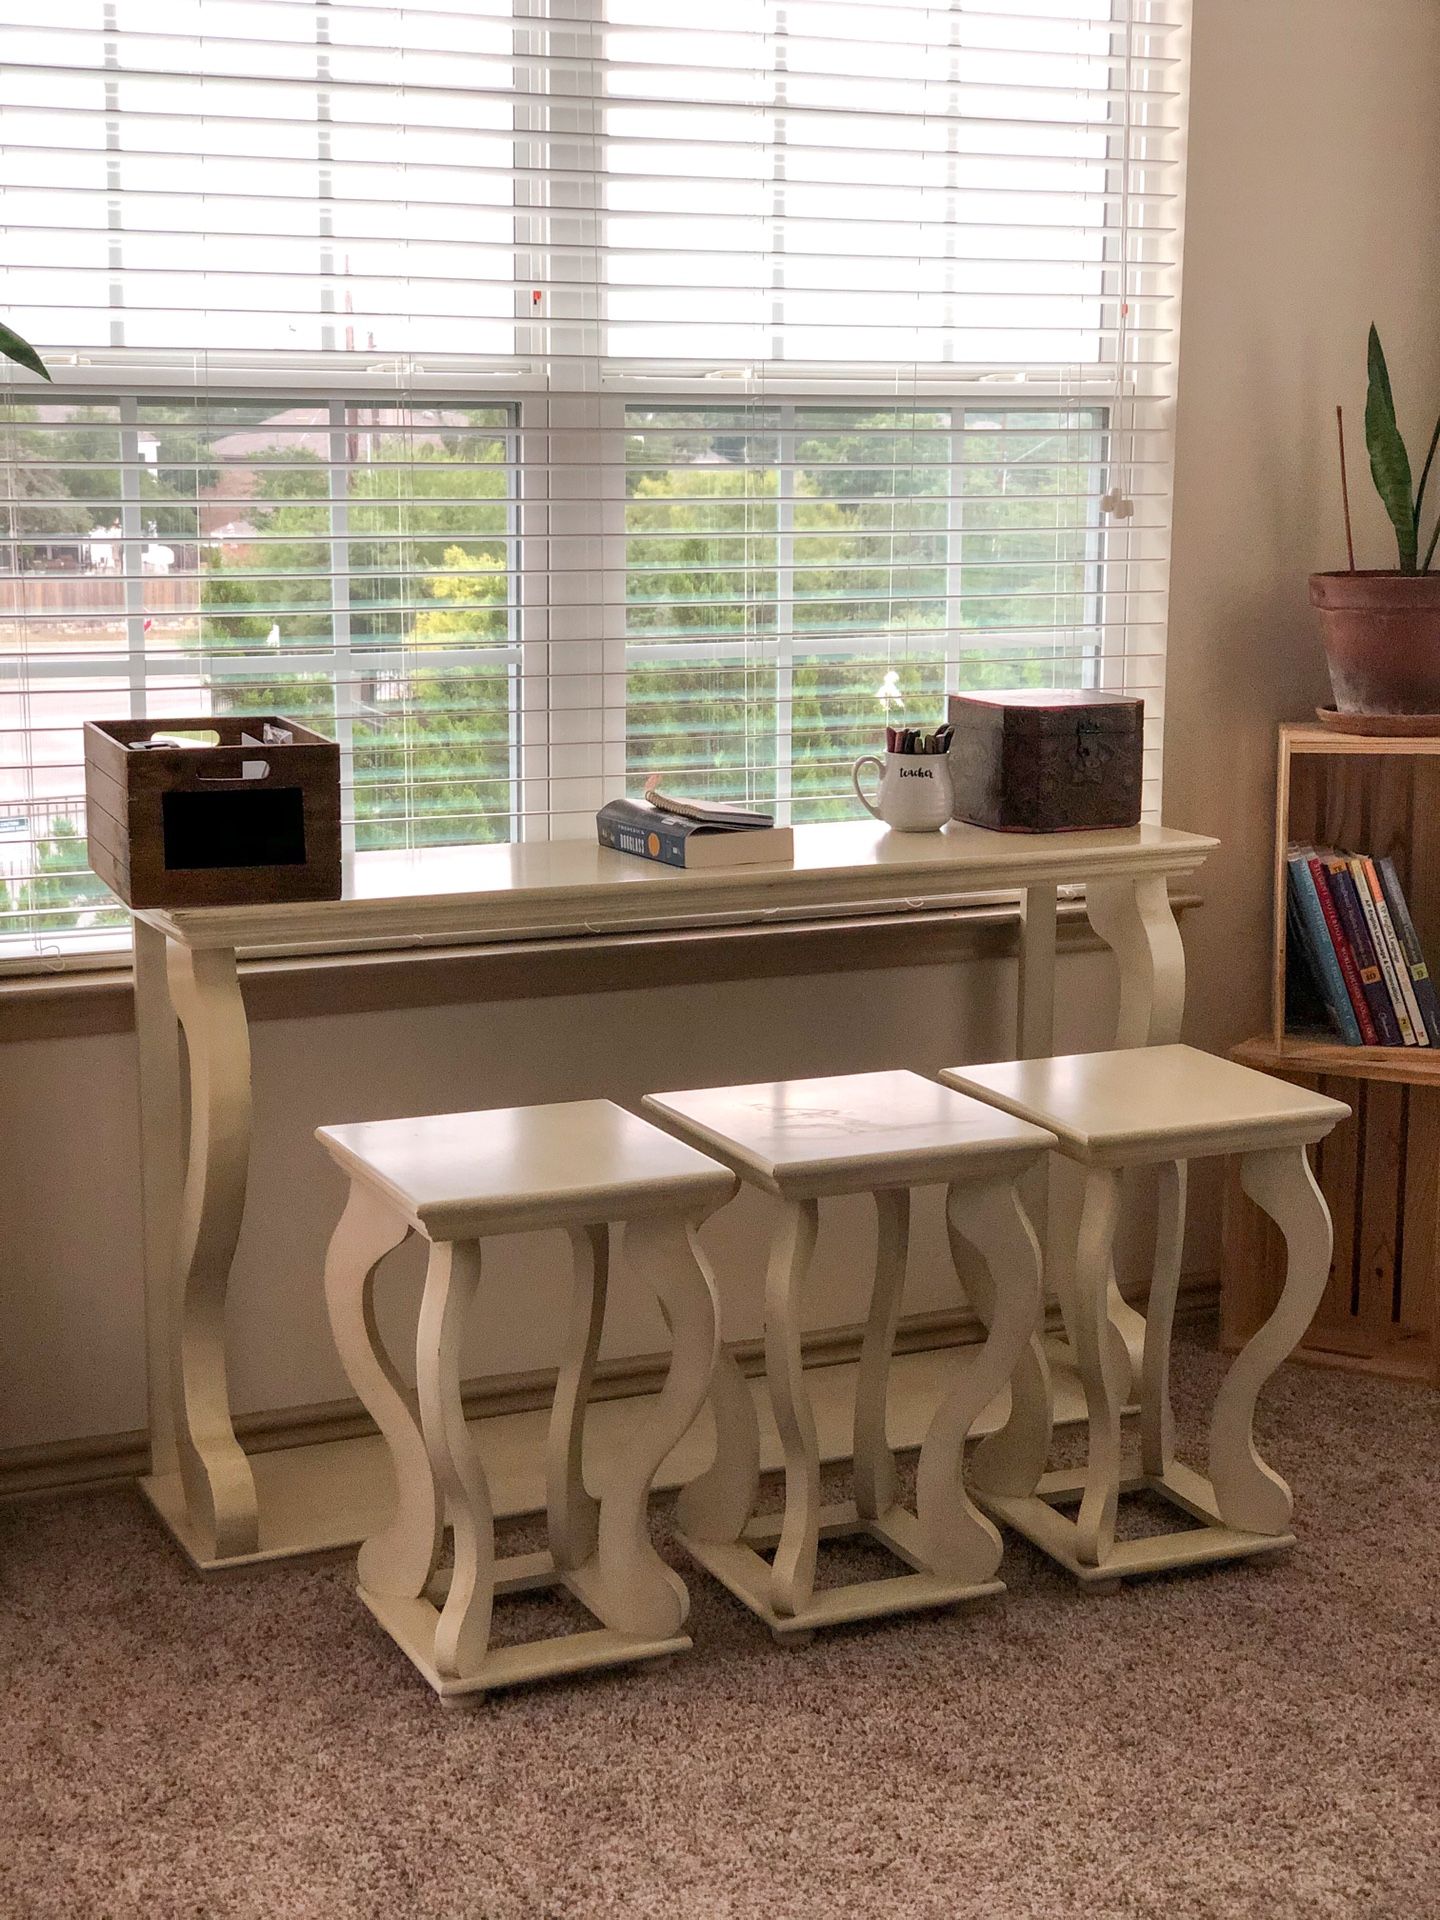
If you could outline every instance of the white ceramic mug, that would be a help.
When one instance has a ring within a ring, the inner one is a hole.
[[[883,757],[871,753],[855,761],[852,777],[856,794],[870,813],[894,830],[902,832],[931,832],[940,830],[951,818],[953,809],[953,787],[947,754],[907,754],[887,752]],[[861,786],[861,769],[872,765],[880,775],[877,801],[872,801]]]

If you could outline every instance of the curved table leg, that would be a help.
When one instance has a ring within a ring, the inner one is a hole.
[[[730,1350],[722,1344],[718,1349],[709,1398],[715,1431],[715,1457],[710,1467],[681,1491],[674,1509],[676,1523],[682,1532],[699,1541],[736,1542],[755,1507],[760,1479],[758,1418],[752,1393]]]
[[[792,1615],[802,1610],[813,1594],[819,1538],[819,1455],[813,1413],[804,1380],[801,1346],[801,1292],[814,1250],[818,1226],[818,1205],[814,1200],[784,1201],[782,1218],[772,1244],[767,1268],[765,1341],[767,1385],[782,1447],[785,1472],[785,1507],[780,1537],[772,1565],[772,1604],[776,1614]]]
[[[431,1247],[417,1333],[417,1388],[423,1434],[435,1486],[433,1496],[453,1528],[454,1564],[449,1590],[435,1627],[434,1659],[437,1672],[450,1679],[464,1676],[478,1668],[488,1645],[494,1590],[494,1528],[488,1485],[480,1457],[467,1428],[461,1395],[460,1358],[465,1322],[480,1279],[481,1255],[478,1242],[436,1242]]]
[[[1113,1546],[1121,1466],[1121,1415],[1128,1393],[1128,1367],[1122,1346],[1114,1339],[1107,1298],[1114,1235],[1119,1213],[1120,1176],[1114,1169],[1090,1169],[1086,1176],[1073,1276],[1070,1322],[1075,1327],[1077,1361],[1086,1396],[1089,1444],[1084,1492],[1077,1520],[1077,1557],[1088,1565],[1100,1565]]]
[[[604,1319],[609,1275],[610,1229],[603,1223],[572,1230],[573,1280],[570,1317],[547,1437],[546,1470],[548,1537],[557,1570],[572,1570],[582,1565],[596,1550],[599,1503],[586,1491],[583,1478],[583,1441],[584,1421]]]
[[[1009,1377],[1011,1405],[1005,1425],[979,1442],[969,1462],[973,1484],[994,1495],[1021,1497],[1033,1494],[1048,1461],[1053,1428],[1052,1384],[1041,1332],[1043,1305],[1043,1262],[1035,1230],[1017,1193],[1014,1224],[1002,1207],[995,1222],[978,1216],[953,1189],[946,1205],[952,1259],[958,1271],[964,1268],[969,1299],[989,1336],[995,1328],[997,1294],[996,1271],[1017,1276],[1006,1288],[1017,1295],[1012,1307],[1020,1313],[1030,1284],[1031,1262],[1041,1271],[1036,1283],[1040,1291],[1028,1337],[1022,1344]]]
[[[420,1423],[418,1399],[391,1363],[374,1316],[373,1289],[379,1263],[409,1235],[409,1223],[373,1191],[353,1181],[346,1206],[327,1250],[324,1285],[332,1332],[347,1378],[387,1442],[396,1485],[396,1509],[386,1529],[366,1539],[358,1552],[359,1586],[375,1594],[406,1598],[419,1597],[434,1572],[442,1545],[444,1513],[431,1470]]]
[[[176,1321],[172,1328],[173,1395],[178,1453],[187,1506],[212,1557],[227,1558],[256,1553],[260,1547],[257,1498],[250,1463],[235,1437],[229,1401],[225,1354],[225,1299],[245,1202],[251,1120],[249,1037],[232,949],[194,949],[171,942],[167,957],[171,997],[186,1038],[189,1059],[190,1141],[176,1246]]]
[[[1155,1257],[1144,1325],[1140,1423],[1143,1473],[1162,1478],[1172,1465],[1174,1449],[1174,1424],[1169,1392],[1170,1347],[1183,1250],[1188,1169],[1184,1162],[1169,1162],[1158,1167],[1158,1212]]]
[[[855,1507],[860,1519],[877,1519],[895,1505],[897,1465],[888,1443],[886,1422],[888,1382],[907,1263],[911,1195],[907,1189],[882,1189],[873,1194],[877,1217],[877,1248],[875,1272],[856,1381],[853,1448]]]
[[[952,1250],[968,1248],[976,1255],[971,1290],[989,1296],[977,1309],[989,1330],[983,1345],[962,1361],[960,1378],[942,1400],[923,1439],[917,1473],[917,1514],[927,1560],[933,1572],[982,1583],[993,1579],[1004,1549],[998,1530],[974,1505],[965,1490],[962,1466],[965,1441],[976,1418],[1014,1375],[1022,1380],[1012,1418],[1011,1464],[1022,1455],[1025,1471],[1035,1466],[1028,1493],[1040,1476],[1049,1442],[1048,1391],[1041,1394],[1036,1368],[1036,1333],[1042,1310],[1042,1278],[1039,1245],[1012,1181],[976,1187],[958,1181],[948,1189],[947,1214]]]
[[[183,1179],[180,1050],[179,1030],[168,984],[165,936],[136,915],[132,919],[141,1157],[141,1182],[144,1249],[150,1475],[158,1479],[179,1474],[172,1363],[175,1318],[171,1300],[176,1278],[174,1244]]]
[[[659,1638],[677,1634],[688,1614],[689,1596],[681,1577],[662,1561],[650,1538],[647,1499],[661,1463],[687,1432],[706,1400],[718,1349],[719,1317],[714,1280],[691,1223],[677,1215],[632,1218],[626,1225],[626,1258],[649,1279],[672,1333],[672,1358],[665,1382],[604,1491],[599,1510],[597,1564],[606,1624],[617,1630]]]
[[[1303,1336],[1318,1307],[1327,1280],[1332,1248],[1332,1221],[1302,1146],[1245,1154],[1240,1165],[1242,1188],[1280,1227],[1287,1249],[1286,1280],[1273,1312],[1236,1358],[1215,1400],[1210,1431],[1209,1468],[1218,1511],[1227,1525],[1261,1534],[1285,1534],[1293,1506],[1289,1486],[1260,1457],[1254,1445],[1253,1422],[1258,1393]]]
[[[1118,965],[1120,992],[1115,1048],[1128,1048],[1174,1043],[1180,1038],[1185,986],[1185,959],[1183,945],[1163,875],[1087,882],[1086,889],[1087,916],[1096,934],[1112,949]],[[1127,1399],[1135,1396],[1141,1388],[1146,1318],[1124,1299],[1112,1269],[1108,1290],[1111,1318],[1125,1342],[1131,1364]]]
[[[1126,879],[1090,880],[1086,886],[1086,914],[1095,933],[1112,949],[1119,967],[1120,997],[1115,1046],[1122,1049],[1175,1042],[1179,1039],[1185,987],[1185,955],[1164,876],[1150,875]]]

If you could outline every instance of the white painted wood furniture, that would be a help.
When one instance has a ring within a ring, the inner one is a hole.
[[[1327,1281],[1332,1225],[1305,1152],[1350,1113],[1344,1104],[1187,1046],[1168,1046],[950,1069],[940,1076],[947,1084],[1054,1132],[1059,1152],[1085,1169],[1078,1240],[1051,1269],[1088,1401],[1089,1455],[1080,1472],[1032,1472],[1049,1455],[1049,1421],[1035,1431],[1036,1399],[1016,1398],[1008,1444],[976,1456],[973,1479],[980,1503],[1085,1582],[1109,1586],[1122,1577],[1271,1550],[1293,1544],[1290,1489],[1256,1452],[1252,1426],[1258,1394],[1309,1326]],[[1187,1165],[1191,1159],[1238,1155],[1243,1188],[1281,1229],[1287,1248],[1286,1280],[1274,1312],[1236,1358],[1215,1400],[1209,1428],[1208,1479],[1176,1458],[1168,1385],[1171,1329],[1181,1264]],[[1112,1262],[1122,1172],[1140,1164],[1159,1170],[1159,1216],[1153,1277],[1144,1315],[1120,1298]],[[1200,1525],[1133,1541],[1115,1539],[1119,1495],[1148,1487]],[[1122,1478],[1120,1414],[1135,1390],[1140,1400],[1141,1473]],[[1074,1520],[1057,1510],[1079,1498]]]
[[[695,1227],[737,1189],[725,1168],[608,1101],[585,1101],[329,1127],[317,1135],[350,1180],[348,1201],[328,1252],[325,1283],[332,1328],[349,1380],[386,1439],[398,1493],[391,1519],[359,1550],[359,1592],[368,1607],[441,1697],[486,1691],[538,1677],[652,1658],[686,1649],[687,1589],[650,1544],[646,1503],[655,1471],[703,1407],[719,1342],[713,1279],[695,1240]],[[548,1551],[496,1560],[489,1486],[461,1400],[460,1352],[466,1317],[481,1280],[481,1243],[489,1236],[558,1227],[568,1230],[574,1254],[574,1300],[546,1445]],[[602,1329],[614,1222],[625,1222],[625,1258],[653,1287],[671,1331],[674,1352],[666,1383],[597,1499],[586,1489],[581,1467],[584,1415]],[[428,1267],[416,1338],[416,1388],[411,1391],[384,1349],[372,1302],[377,1267],[412,1232],[429,1242]],[[593,1631],[491,1650],[490,1627],[495,1594],[563,1583],[601,1624]],[[440,1567],[447,1526],[453,1537],[453,1568]]]
[[[758,1431],[753,1400],[731,1354],[722,1350],[711,1398],[716,1430],[715,1462],[681,1494],[675,1514],[689,1552],[768,1625],[777,1640],[807,1638],[819,1626],[977,1599],[1000,1591],[1001,1537],[964,1494],[963,1446],[979,1414],[1016,1374],[1015,1395],[1031,1415],[1007,1431],[1034,1434],[1049,1403],[1048,1374],[1038,1334],[1042,1305],[1040,1253],[1015,1182],[1055,1144],[1053,1135],[907,1072],[896,1071],[659,1094],[646,1098],[644,1109],[780,1203],[766,1280],[766,1381],[785,1456],[785,1504],[782,1516],[753,1518],[759,1479]],[[886,1428],[887,1385],[906,1266],[911,1187],[947,1182],[947,1221],[956,1254],[968,1253],[971,1290],[988,1335],[980,1348],[954,1351],[954,1377],[920,1446],[915,1513],[898,1504],[895,1461]],[[853,1502],[822,1507],[814,1420],[802,1366],[803,1292],[815,1243],[820,1199],[854,1192],[874,1196],[878,1251],[855,1400]],[[871,1536],[911,1569],[910,1573],[815,1591],[819,1540],[856,1532]],[[760,1552],[774,1546],[773,1566]]]
[[[935,907],[1003,889],[1021,889],[1023,914],[1016,1051],[1029,1057],[1052,1050],[1057,890],[1083,884],[1092,927],[1116,954],[1120,975],[1119,1045],[1144,1045],[1177,1037],[1183,1002],[1183,956],[1166,884],[1196,871],[1215,841],[1158,827],[1026,838],[955,825],[934,836],[897,835],[871,822],[797,828],[794,866],[687,872],[654,865],[578,840],[359,856],[339,902],[145,912],[135,917],[151,1468],[141,1487],[197,1567],[230,1566],[345,1545],[365,1537],[388,1496],[372,1440],[318,1443],[250,1459],[235,1437],[226,1372],[225,1301],[244,1212],[251,1129],[250,1039],[236,956],[459,947],[559,939],[582,950],[587,939],[714,925],[734,927],[839,907]],[[186,1040],[184,1089],[177,1018]],[[188,1153],[181,1132],[188,1091]]]

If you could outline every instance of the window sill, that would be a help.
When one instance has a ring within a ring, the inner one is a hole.
[[[1003,902],[928,910],[861,914],[787,923],[523,941],[416,951],[242,959],[238,968],[250,1020],[288,1019],[861,970],[933,965],[1014,955],[1018,948],[1019,903]],[[96,1036],[134,1031],[132,968],[127,964],[0,980],[0,1043]],[[1060,901],[1058,942],[1061,953],[1100,950],[1080,900]],[[1200,905],[1200,895],[1190,892],[1171,895],[1177,914]]]

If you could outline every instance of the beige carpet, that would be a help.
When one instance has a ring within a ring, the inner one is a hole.
[[[351,1595],[349,1562],[206,1582],[188,1572],[131,1493],[0,1509],[0,1914],[26,1917],[392,1916],[828,1920],[857,1915],[933,1920],[1194,1915],[1428,1920],[1440,1910],[1440,1541],[1435,1494],[1440,1398],[1415,1390],[1290,1366],[1270,1390],[1261,1435],[1300,1490],[1301,1545],[1285,1558],[1135,1584],[1111,1600],[1088,1599],[1020,1545],[1007,1554],[1008,1599],[971,1612],[839,1632],[788,1654],[703,1578],[693,1579],[695,1652],[667,1667],[552,1686],[448,1711],[438,1705]],[[1192,1343],[1177,1358],[1181,1410],[1217,1377],[1214,1355]]]

